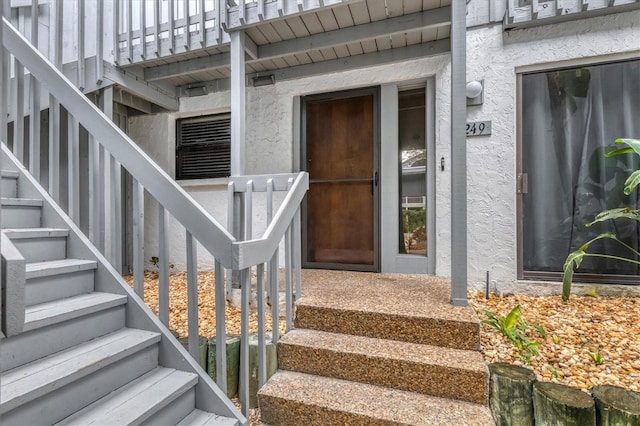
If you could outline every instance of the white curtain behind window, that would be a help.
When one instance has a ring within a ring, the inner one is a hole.
[[[635,248],[639,248],[640,226],[636,221],[617,221],[586,228],[585,224],[592,221],[596,214],[605,209],[626,206],[639,208],[638,190],[629,197],[623,194],[623,185],[630,172],[640,167],[637,155],[605,158],[604,154],[616,138],[625,137],[640,138],[640,61],[627,62],[532,74],[523,76],[523,172],[528,174],[529,192],[523,196],[524,216],[524,270],[529,271],[561,271],[567,254],[601,232],[610,231]],[[580,272],[627,274],[640,274],[640,269],[630,264],[603,259],[585,260]],[[629,256],[629,252],[614,242],[606,241],[592,248],[612,254]]]

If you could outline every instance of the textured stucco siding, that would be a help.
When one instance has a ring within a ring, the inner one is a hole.
[[[516,75],[524,67],[537,66],[549,68],[586,59],[591,62],[614,60],[622,54],[639,56],[640,52],[640,12],[636,11],[504,33],[500,24],[467,30],[467,79],[485,79],[484,105],[468,108],[468,121],[492,120],[492,136],[467,138],[468,187],[468,256],[469,279],[473,286],[483,286],[487,270],[501,292],[515,289],[517,276],[516,177]],[[293,97],[392,83],[400,84],[433,76],[436,82],[436,149],[432,164],[436,165],[436,275],[450,276],[450,60],[447,54],[394,64],[279,82],[272,86],[247,89],[247,133],[246,168],[248,174],[292,172],[293,162]],[[130,118],[129,129],[132,137],[164,167],[172,173],[175,154],[175,119],[179,117],[230,111],[230,93],[226,91],[198,97],[180,99],[180,113]],[[205,184],[185,185],[186,189],[221,223],[226,224],[226,180],[214,180]],[[184,268],[184,232],[178,227],[172,226],[172,260],[178,269]],[[157,232],[148,227],[145,242],[145,260],[156,253]],[[158,220],[147,201],[147,225]],[[203,267],[211,266],[211,258],[204,255],[199,258]],[[439,166],[441,156],[445,159],[446,172],[441,172]],[[258,233],[265,227],[256,223]]]

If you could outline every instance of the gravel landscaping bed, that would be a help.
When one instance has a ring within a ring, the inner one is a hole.
[[[528,333],[531,339],[540,341],[539,355],[532,357],[528,367],[533,369],[539,380],[561,383],[583,389],[588,389],[596,385],[607,384],[616,385],[640,392],[640,297],[572,296],[567,303],[563,303],[560,296],[533,297],[509,295],[501,298],[493,295],[486,301],[483,293],[470,292],[470,302],[481,320],[487,319],[483,309],[506,316],[516,305],[520,305],[522,317],[531,326]],[[518,357],[518,351],[512,343],[498,331],[484,324],[481,333],[482,351],[487,362],[508,362],[520,365],[525,365]],[[534,324],[542,326],[546,332],[544,339],[534,328]],[[602,357],[600,366],[594,360],[598,352]]]
[[[506,315],[517,305],[521,306],[521,315],[530,326],[527,335],[532,339],[540,342],[539,355],[533,356],[527,365],[519,357],[517,348],[498,331],[486,325],[481,326],[482,352],[487,362],[508,362],[529,367],[534,371],[538,379],[565,384],[586,390],[596,385],[605,384],[617,385],[640,392],[640,297],[579,296],[574,294],[568,303],[563,303],[560,296],[546,296],[542,297],[509,295],[502,297],[491,295],[487,301],[481,292],[470,292],[469,301],[481,320],[488,319],[483,310]],[[214,275],[210,272],[199,272],[198,279],[199,332],[201,336],[208,338],[215,336],[215,316]],[[170,328],[181,336],[187,336],[187,321],[186,272],[170,273]],[[145,302],[157,314],[158,298],[157,289],[158,273],[148,271],[145,275]],[[240,311],[226,305],[226,334],[240,334]],[[250,315],[250,331],[257,331],[257,318],[255,312]],[[259,424],[259,410],[251,410],[251,425]],[[546,337],[542,337],[535,329],[536,325],[542,326],[546,332]],[[593,359],[598,352],[602,356],[602,363],[598,365]],[[267,317],[267,330],[270,331],[271,318]],[[284,320],[280,319],[280,329],[284,333]],[[124,277],[132,286],[132,275]]]

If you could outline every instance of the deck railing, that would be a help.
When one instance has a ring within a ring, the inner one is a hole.
[[[229,216],[235,235],[219,223],[207,212],[121,130],[110,118],[113,106],[112,98],[104,97],[102,111],[40,53],[25,37],[3,18],[3,36],[4,52],[12,55],[16,64],[50,92],[50,96],[66,111],[66,131],[58,116],[52,126],[60,136],[61,150],[63,141],[68,140],[66,158],[69,172],[62,177],[67,180],[67,210],[71,218],[79,225],[98,216],[99,208],[93,188],[103,184],[99,177],[103,171],[97,151],[102,150],[113,158],[111,165],[119,164],[133,177],[133,203],[134,287],[140,295],[143,291],[143,240],[145,215],[143,211],[145,192],[159,204],[159,318],[168,327],[169,315],[169,215],[181,224],[186,234],[187,253],[189,353],[198,355],[197,264],[196,239],[215,259],[215,294],[218,301],[225,301],[224,272],[236,279],[241,288],[242,320],[240,380],[242,390],[240,398],[245,416],[249,415],[249,355],[248,334],[252,270],[257,274],[259,333],[259,370],[260,385],[266,381],[265,292],[272,297],[274,343],[278,338],[278,255],[280,242],[284,240],[285,264],[286,322],[291,327],[294,291],[300,289],[300,205],[308,187],[308,175],[304,173],[281,175],[231,178],[229,186]],[[254,237],[252,230],[254,192],[266,192],[268,225],[262,237]],[[23,137],[13,138],[13,152],[20,155],[19,160],[35,169],[34,159],[24,153],[33,151],[36,141]],[[225,347],[225,302],[216,304],[216,341],[219,348]],[[80,186],[78,169],[80,153],[88,153],[89,184]],[[217,372],[226,372],[226,350],[217,350]],[[18,114],[11,124],[14,134],[24,135],[24,122]],[[273,208],[274,191],[286,191],[286,196],[275,213]],[[88,218],[81,215],[80,202],[88,197]],[[226,374],[218,374],[217,383],[226,392]],[[16,110],[3,95],[2,111]],[[7,74],[10,58],[4,55],[2,71]],[[49,164],[49,171],[59,172],[57,164]],[[93,226],[91,235],[100,230]],[[111,180],[120,176],[114,173]]]
[[[235,1],[219,0],[170,0],[161,2],[154,0],[115,0],[115,18],[113,22],[114,46],[116,46],[114,57],[116,64],[123,65],[131,64],[210,47],[214,47],[230,43],[228,31],[241,28],[267,20],[276,19],[342,3],[363,0],[239,0]]]
[[[615,13],[640,8],[640,0],[507,0],[507,9],[504,24],[505,28],[525,27],[535,25],[539,25],[573,19],[578,19],[602,14]]]

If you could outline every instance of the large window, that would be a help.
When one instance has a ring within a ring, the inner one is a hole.
[[[230,145],[231,134],[230,129],[230,114],[219,114],[206,116],[181,119],[177,121],[176,172],[176,179],[195,179],[229,177],[230,173],[231,152]]]
[[[612,232],[625,242],[636,249],[640,246],[640,223],[629,220],[618,220],[586,227],[600,211],[611,208],[630,206],[636,209],[640,208],[640,191],[624,196],[623,185],[630,172],[640,167],[637,157],[631,155],[605,158],[605,153],[618,137],[640,138],[640,60],[630,61],[527,74],[521,76],[521,164],[522,182],[529,182],[521,187],[521,271],[525,278],[559,278],[567,254],[602,232]],[[578,278],[584,281],[597,280],[608,282],[637,282],[640,270],[638,266],[605,258],[586,258],[578,271],[585,274]],[[630,252],[614,241],[602,240],[593,250],[616,256],[630,256]]]

